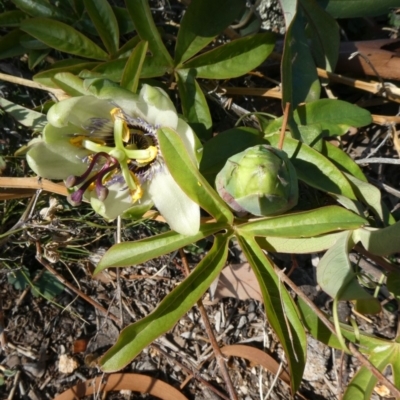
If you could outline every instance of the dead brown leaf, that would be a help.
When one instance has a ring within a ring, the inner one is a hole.
[[[234,297],[241,300],[252,299],[262,301],[262,294],[256,277],[252,269],[248,263],[243,263],[239,264],[233,264],[229,265],[223,269],[220,275],[217,288],[214,294],[214,298],[219,300],[225,297]]]

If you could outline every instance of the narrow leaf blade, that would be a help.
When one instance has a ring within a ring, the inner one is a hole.
[[[119,370],[125,366],[147,346],[158,337],[172,328],[178,321],[201,297],[211,284],[216,278],[226,262],[228,250],[229,235],[216,235],[213,247],[187,278],[171,292],[166,296],[156,309],[151,314],[137,322],[129,326],[122,331],[117,342],[100,360],[100,364],[103,371],[110,372]]]
[[[212,224],[202,224],[199,231],[196,235],[192,236],[183,235],[173,231],[168,232],[152,237],[133,242],[124,242],[113,246],[105,253],[94,272],[95,275],[107,268],[116,267],[123,267],[143,263],[149,260],[174,251],[178,249],[200,240],[222,229],[226,228],[226,224],[216,223]]]
[[[32,18],[21,22],[21,29],[51,47],[63,52],[97,60],[106,60],[108,57],[107,53],[88,38],[73,28],[68,25],[58,21],[46,18]]]
[[[87,11],[105,47],[112,57],[117,51],[119,46],[119,29],[116,17],[112,8],[107,0],[84,0],[84,4]]]
[[[237,238],[240,246],[253,269],[260,285],[264,300],[264,304],[268,320],[278,337],[284,349],[289,364],[292,392],[295,393],[300,385],[305,365],[306,355],[306,336],[295,305],[293,300],[283,284],[279,280],[272,265],[269,260],[259,247],[254,239],[249,236],[238,236]]]
[[[367,220],[339,206],[327,206],[314,210],[287,214],[280,216],[259,219],[238,226],[237,230],[243,234],[255,236],[293,238],[299,238],[312,237],[331,232],[336,232],[342,230],[355,229],[367,223]]]
[[[243,75],[257,67],[269,56],[273,49],[275,44],[275,36],[270,33],[262,33],[236,40],[209,51],[194,58],[183,65],[181,69],[195,69],[197,78],[214,79],[227,79]]]
[[[193,0],[190,4],[182,19],[177,38],[175,53],[175,65],[179,65],[195,55],[208,44],[225,29],[229,26],[244,8],[245,5],[243,0],[222,0],[218,1],[210,0]]]

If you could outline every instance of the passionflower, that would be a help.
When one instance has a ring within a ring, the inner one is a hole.
[[[285,152],[268,145],[257,145],[235,155],[229,158],[223,168],[216,177],[216,189],[225,202],[234,210],[240,213],[251,213],[258,216],[269,216],[283,213],[294,207],[298,201],[298,181],[295,169]]]
[[[183,141],[190,156],[198,166],[197,154],[198,140],[189,125],[177,115],[176,109],[168,96],[162,89],[144,85],[138,96],[119,88],[109,88],[98,96],[80,96],[61,101],[50,108],[47,115],[48,123],[44,128],[42,140],[34,145],[27,153],[28,164],[39,176],[50,179],[63,179],[67,187],[71,189],[69,200],[73,205],[79,205],[84,198],[89,200],[94,210],[107,219],[113,219],[131,208],[148,209],[154,204],[173,230],[183,234],[192,235],[198,231],[200,220],[199,206],[188,197],[172,177],[165,163],[158,144],[157,133],[159,128],[167,127],[176,131]]]

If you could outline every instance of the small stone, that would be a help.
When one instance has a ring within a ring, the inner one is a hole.
[[[60,356],[58,368],[59,372],[67,374],[71,374],[73,372],[77,369],[79,365],[75,358],[72,357],[65,354],[60,355]]]

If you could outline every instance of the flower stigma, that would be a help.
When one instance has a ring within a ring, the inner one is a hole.
[[[129,116],[119,108],[113,108],[110,112],[111,118],[90,118],[88,126],[83,127],[87,134],[79,133],[70,138],[70,144],[88,150],[93,153],[85,158],[84,162],[89,163],[86,171],[80,176],[70,175],[65,182],[67,189],[82,185],[70,195],[69,200],[72,205],[79,205],[82,201],[85,192],[95,190],[98,199],[103,202],[109,194],[108,187],[115,183],[122,183],[126,185],[123,190],[128,189],[133,203],[139,201],[143,195],[143,183],[150,179],[157,170],[164,164],[160,153],[156,134],[157,128],[141,119]]]

